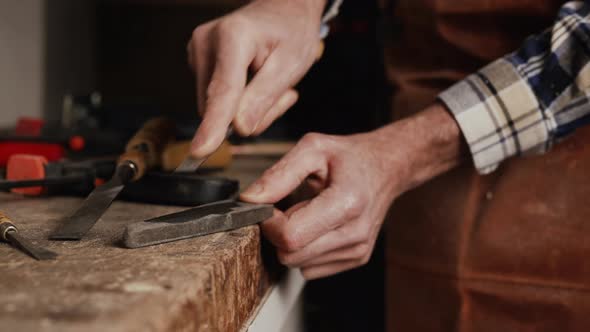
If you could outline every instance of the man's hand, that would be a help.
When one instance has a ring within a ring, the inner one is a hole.
[[[291,89],[304,75],[314,62],[318,49],[321,18],[326,0],[258,0],[230,14],[196,28],[188,45],[188,61],[196,75],[198,106],[204,119],[195,136],[191,151],[194,156],[201,157],[213,152],[221,143],[225,137],[227,129],[232,122],[236,131],[243,136],[258,135],[295,103],[298,98],[297,92]],[[248,71],[254,75],[248,84]]]
[[[343,137],[312,134],[305,136],[298,145],[242,194],[241,198],[246,201],[260,203],[276,203],[306,181],[320,193],[314,198],[296,205],[284,213],[276,210],[274,217],[262,224],[264,235],[277,247],[279,260],[287,266],[300,268],[307,279],[319,278],[361,266],[369,260],[379,231],[391,203],[400,194],[457,165],[463,152],[459,129],[453,118],[442,106],[438,104],[411,118],[400,121],[370,133]]]

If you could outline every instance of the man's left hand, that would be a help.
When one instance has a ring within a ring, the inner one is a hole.
[[[277,247],[279,260],[287,266],[301,268],[303,275],[308,279],[320,278],[364,265],[369,261],[378,233],[392,201],[400,194],[456,165],[460,155],[460,134],[456,123],[441,105],[436,104],[429,109],[409,119],[397,122],[373,132],[349,136],[334,136],[311,134],[304,137],[295,148],[269,170],[242,194],[241,198],[246,201],[260,203],[276,203],[296,189],[304,180],[320,194],[310,200],[299,203],[283,213],[277,210],[272,218],[261,225],[264,235]]]

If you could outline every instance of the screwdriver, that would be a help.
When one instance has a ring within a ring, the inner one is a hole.
[[[0,213],[0,239],[9,243],[18,248],[32,257],[38,260],[51,260],[56,258],[57,254],[51,251],[34,245],[28,240],[20,235],[18,230],[10,218],[5,215],[1,210]]]

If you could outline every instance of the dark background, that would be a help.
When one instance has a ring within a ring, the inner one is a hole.
[[[195,85],[186,60],[186,45],[193,30],[198,24],[225,13],[233,7],[229,5],[203,5],[200,0],[179,2],[147,1],[104,1],[98,3],[97,37],[98,41],[97,78],[98,90],[103,94],[106,107],[119,118],[121,114],[129,116],[128,121],[137,122],[139,117],[165,112],[173,115],[183,124],[189,123],[196,127],[198,122],[195,98]],[[324,55],[297,87],[301,96],[300,101],[264,135],[264,137],[297,139],[307,132],[313,131],[334,134],[345,134],[366,131],[374,128],[388,119],[388,114],[380,101],[382,93],[380,56],[376,42],[376,5],[371,1],[348,1],[332,27],[332,33],[326,42],[326,50]]]
[[[166,1],[104,1],[98,2],[97,35],[97,85],[104,98],[105,110],[113,120],[110,126],[132,128],[153,114],[169,113],[179,120],[188,134],[192,133],[198,124],[193,76],[186,63],[186,44],[193,30],[198,24],[220,15],[234,7],[230,1]],[[346,1],[340,16],[332,23],[332,32],[326,42],[325,54],[298,86],[301,98],[297,105],[264,134],[264,138],[295,139],[310,131],[334,134],[348,134],[371,130],[388,121],[390,115],[383,98],[387,93],[384,87],[381,55],[377,42],[377,7],[373,1]],[[304,292],[307,331],[384,331],[384,270],[383,243],[380,239],[370,263],[365,267],[333,277],[309,283]]]

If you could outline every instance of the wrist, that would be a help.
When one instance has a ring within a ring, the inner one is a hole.
[[[303,0],[319,7],[322,12],[323,13],[327,6],[330,2],[330,0]]]
[[[309,6],[312,10],[314,14],[321,18],[323,15],[329,2],[329,0],[299,0],[297,1],[303,2]]]
[[[388,137],[389,145],[389,150],[396,149],[388,153],[396,160],[389,160],[399,165],[404,165],[398,174],[392,174],[396,179],[398,194],[412,189],[437,176],[459,165],[469,153],[458,125],[453,117],[442,104],[437,102],[412,117],[395,122],[378,130]]]
[[[422,112],[416,115],[413,120],[416,127],[417,131],[422,133],[425,138],[424,144],[419,151],[414,157],[413,162],[415,169],[412,176],[413,188],[439,175],[444,173],[457,166],[465,160],[469,153],[466,143],[463,138],[460,128],[452,115],[443,104],[437,102],[430,106]]]
[[[290,15],[303,15],[314,19],[320,22],[323,16],[327,6],[329,2],[329,0],[264,0],[252,0],[251,3],[269,3],[274,5],[285,6],[291,9]],[[292,10],[295,8],[297,10]]]

